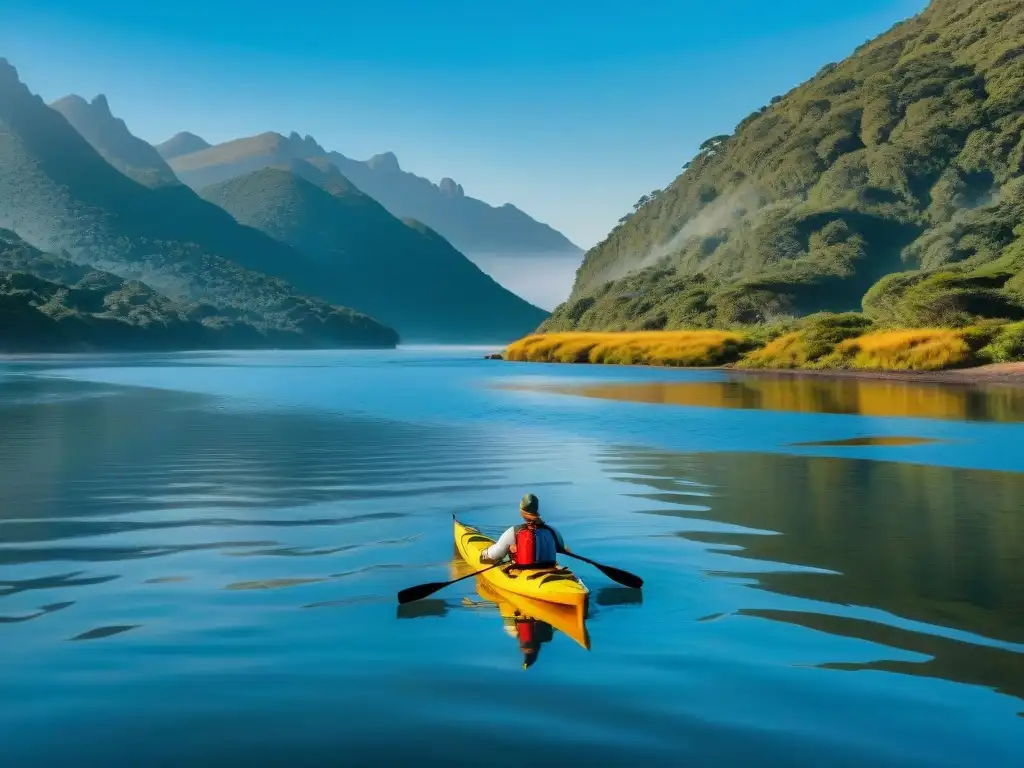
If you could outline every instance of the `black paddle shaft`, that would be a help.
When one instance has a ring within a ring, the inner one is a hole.
[[[400,605],[422,599],[445,587],[458,582],[478,575],[504,564],[500,561],[488,567],[465,575],[461,577],[445,582],[434,582],[422,584],[407,588],[398,593],[398,601]]]

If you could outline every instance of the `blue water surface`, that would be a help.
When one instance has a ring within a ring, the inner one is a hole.
[[[842,765],[1016,765],[1024,738],[1024,423],[678,406],[614,401],[543,391],[547,383],[725,381],[723,372],[518,364],[482,360],[477,349],[423,348],[384,352],[295,352],[12,358],[0,363],[0,737],[6,765],[357,764],[521,764],[508,735],[523,727],[549,758],[589,764]],[[494,535],[516,520],[516,502],[526,490],[539,495],[544,513],[578,553],[643,575],[643,594],[619,587],[588,565],[572,564],[592,590],[589,651],[557,632],[528,670],[498,611],[465,580],[402,612],[394,594],[407,585],[450,578],[452,513]],[[934,440],[913,445],[793,446],[867,436],[906,436]]]

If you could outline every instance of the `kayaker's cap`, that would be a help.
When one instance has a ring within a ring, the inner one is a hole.
[[[537,516],[539,511],[539,500],[533,493],[527,493],[522,498],[520,505],[520,510],[525,513],[532,516]]]
[[[539,649],[524,652],[524,658],[522,667],[524,670],[527,669],[534,664],[537,659]]]

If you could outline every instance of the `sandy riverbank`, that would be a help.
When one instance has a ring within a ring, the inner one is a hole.
[[[715,369],[741,376],[763,377],[767,376],[845,378],[868,380],[886,380],[919,383],[970,384],[988,384],[1024,386],[1024,362],[1015,362],[937,371],[890,371],[837,369],[833,370],[774,369],[740,369],[732,367],[720,367]]]
[[[888,371],[837,369],[819,370],[797,369],[743,369],[730,366],[694,366],[688,370],[706,370],[719,371],[742,377],[788,377],[902,381],[911,383],[984,384],[1024,386],[1024,362],[1015,362],[937,371]],[[637,367],[665,369],[667,366],[628,364],[616,367]],[[486,359],[504,360],[498,352]],[[687,368],[672,367],[671,370],[687,370]],[[593,364],[605,367],[611,364]]]

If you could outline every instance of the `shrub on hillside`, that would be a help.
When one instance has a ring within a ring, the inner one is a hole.
[[[786,369],[815,367],[816,362],[831,353],[839,342],[861,335],[872,326],[872,321],[863,315],[852,313],[835,314],[823,313],[810,316],[799,323],[797,329],[768,342],[765,346],[751,350],[736,366],[742,368],[777,368]]]
[[[990,342],[979,350],[979,356],[986,361],[994,363],[1014,362],[1024,360],[1024,322],[1020,322],[1002,326],[996,333]]]
[[[849,339],[838,344],[833,352],[820,360],[821,367],[885,370],[937,370],[970,366],[979,362],[978,350],[992,338],[993,330],[977,329],[917,329],[915,330],[880,331]]]

